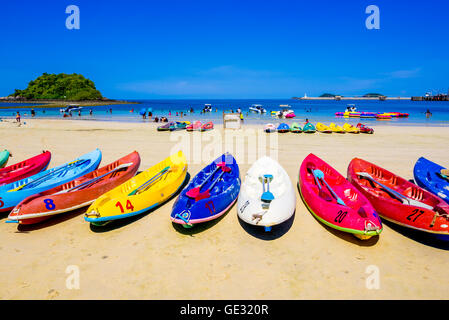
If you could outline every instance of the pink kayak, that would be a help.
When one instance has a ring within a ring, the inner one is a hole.
[[[188,126],[187,125],[186,131],[199,131],[201,129],[202,125],[201,121],[196,121],[196,122]]]
[[[321,222],[328,226],[338,230],[350,233],[360,239],[365,240],[380,234],[382,230],[382,224],[378,215],[366,197],[360,192],[355,187],[333,168],[325,162],[313,154],[309,154],[304,160],[301,165],[299,175],[299,188],[304,202],[314,216]]]
[[[45,151],[38,155],[18,163],[9,166],[4,168],[0,169],[0,185],[3,185],[15,182],[19,180],[27,178],[36,174],[46,169],[51,159],[51,154],[49,151]]]

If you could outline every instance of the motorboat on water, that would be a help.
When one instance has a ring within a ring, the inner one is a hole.
[[[212,112],[212,105],[210,104],[205,104],[203,110],[202,109],[203,114],[205,112]]]
[[[295,113],[294,112],[289,105],[280,105],[281,108],[283,108],[279,111],[273,111],[270,113],[274,116],[281,118],[292,118],[296,117]]]
[[[67,107],[63,108],[60,109],[60,112],[63,113],[67,113],[72,112],[79,111],[83,109],[84,108],[77,104],[69,104]]]
[[[249,110],[252,112],[261,114],[266,113],[266,109],[261,105],[257,104],[253,104],[250,108],[249,106]]]

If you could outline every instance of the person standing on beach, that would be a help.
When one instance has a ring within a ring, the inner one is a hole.
[[[145,111],[142,115],[142,118],[145,119],[146,119],[146,113]]]
[[[151,121],[152,117],[152,112],[150,111],[149,110],[148,115],[148,116]]]
[[[19,112],[17,112],[16,117],[16,122],[20,123],[21,121],[21,117]]]
[[[89,113],[92,117],[93,112],[93,111],[94,110],[90,109]]]
[[[426,118],[430,118],[432,115],[432,114],[428,108],[426,112],[425,115],[426,113]]]
[[[78,111],[78,116],[81,117],[81,110]]]
[[[35,117],[35,112],[33,108],[32,107],[31,112],[32,117]]]

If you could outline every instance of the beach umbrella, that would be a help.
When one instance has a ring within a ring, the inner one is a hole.
[[[152,110],[153,110],[150,106],[147,110],[148,114],[150,112],[152,112]]]
[[[144,115],[146,112],[146,108],[142,108],[139,113],[140,115]]]

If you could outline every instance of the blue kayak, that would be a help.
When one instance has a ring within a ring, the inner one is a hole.
[[[171,215],[172,222],[182,225],[187,228],[191,227],[196,224],[215,219],[222,215],[234,204],[237,199],[240,189],[241,182],[238,164],[231,154],[227,153],[219,157],[210,164],[204,168],[194,177],[186,188],[181,193],[174,204]]]
[[[278,132],[283,133],[290,132],[290,128],[286,123],[282,123],[278,126],[277,131]]]
[[[0,212],[6,212],[10,211],[23,200],[28,197],[53,188],[66,183],[77,178],[97,169],[101,161],[102,155],[100,150],[97,149],[89,153],[63,165],[44,171],[32,176],[0,187]],[[52,207],[52,202],[47,205]]]
[[[445,168],[423,157],[421,157],[416,163],[414,167],[414,178],[418,186],[419,186],[438,196],[439,197],[449,203],[449,177],[445,178],[440,174],[441,170]]]

